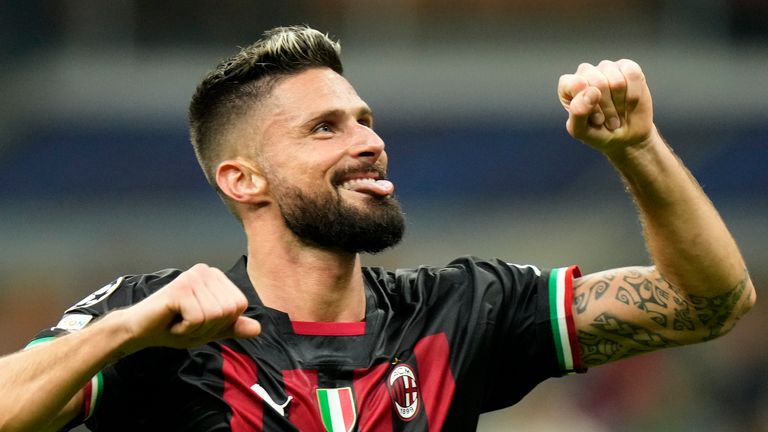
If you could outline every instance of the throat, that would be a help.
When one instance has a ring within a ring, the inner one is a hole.
[[[306,262],[300,263],[287,260],[273,266],[257,264],[258,258],[249,255],[248,274],[253,286],[264,305],[286,313],[292,321],[315,322],[359,322],[364,319],[366,310],[366,299],[359,257],[355,256],[352,265],[343,266],[333,265],[335,261],[326,259],[315,261],[310,264]],[[261,263],[266,264],[272,260],[266,258]]]

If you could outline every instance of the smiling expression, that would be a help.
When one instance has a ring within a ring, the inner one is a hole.
[[[394,185],[386,178],[387,158],[383,141],[373,130],[373,114],[346,79],[329,69],[316,68],[279,80],[264,103],[252,114],[259,119],[254,141],[258,143],[258,160],[269,185],[269,192],[279,207],[287,225],[299,239],[313,245],[355,252],[377,252],[398,242],[402,236],[404,224],[399,204],[393,199]]]

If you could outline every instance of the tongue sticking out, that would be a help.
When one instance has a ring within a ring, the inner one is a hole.
[[[354,180],[346,182],[342,185],[344,189],[379,197],[385,197],[390,195],[394,192],[394,187],[393,183],[387,180],[360,179],[362,180]]]

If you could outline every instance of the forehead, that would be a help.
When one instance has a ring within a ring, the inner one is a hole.
[[[359,96],[351,84],[342,76],[330,69],[324,68],[317,68],[307,70],[280,80],[273,88],[261,112],[265,127],[276,122],[287,126],[313,117],[322,112],[333,110],[354,111],[367,110],[368,106]]]

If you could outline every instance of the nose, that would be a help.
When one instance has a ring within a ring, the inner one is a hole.
[[[355,134],[353,143],[348,149],[350,156],[358,159],[362,159],[370,163],[374,163],[381,157],[384,152],[385,147],[385,143],[377,133],[370,128],[364,125],[358,124],[355,129]]]

